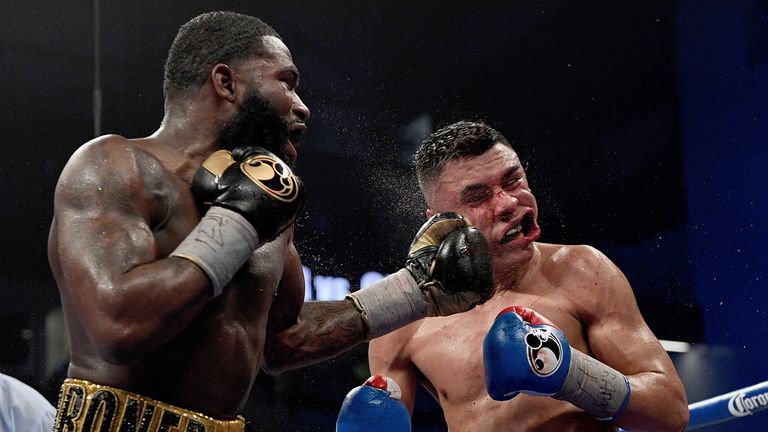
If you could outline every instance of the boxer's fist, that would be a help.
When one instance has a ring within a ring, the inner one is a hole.
[[[484,340],[483,351],[487,391],[494,400],[508,400],[520,392],[533,395],[548,396],[569,402],[601,420],[614,420],[623,412],[630,400],[631,390],[629,381],[625,375],[598,360],[570,347],[563,333],[545,318],[530,309],[514,306],[501,311]]]
[[[303,205],[303,185],[298,177],[293,174],[288,165],[267,150],[257,147],[248,147],[246,151],[238,151],[235,155],[225,150],[220,150],[212,154],[203,164],[194,177],[192,184],[192,191],[203,203],[228,209],[239,213],[251,224],[258,234],[260,244],[270,241],[292,224]]]
[[[362,386],[356,387],[347,394],[341,408],[336,425],[336,432],[398,432],[411,431],[410,418],[406,408],[400,401],[400,389],[394,380],[379,375],[375,375],[368,379]]]
[[[419,319],[429,316],[443,316],[465,311],[490,298],[494,291],[492,260],[488,247],[481,233],[476,229],[469,226],[469,222],[457,213],[447,212],[434,215],[421,227],[411,244],[404,268],[371,285],[347,295],[361,315],[368,328],[368,339],[376,338]]]
[[[511,307],[501,311],[484,340],[483,351],[487,391],[494,400],[509,400],[520,392],[537,395],[553,395],[561,389],[569,370],[571,349],[563,333],[544,318],[533,311],[522,307]]]
[[[428,306],[427,316],[443,316],[465,311],[489,299],[493,293],[493,278],[492,259],[486,242],[479,230],[469,226],[469,222],[461,215],[451,212],[444,212],[432,216],[419,230],[411,244],[406,263],[406,268],[411,274],[426,298]]]
[[[192,191],[198,201],[206,205],[210,205],[219,195],[219,184],[222,173],[231,165],[235,163],[232,153],[226,150],[219,150],[210,155],[196,172],[191,185]]]

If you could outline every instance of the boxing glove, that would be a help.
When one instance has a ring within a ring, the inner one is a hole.
[[[210,155],[197,170],[193,178],[191,185],[191,189],[197,200],[205,206],[210,206],[214,199],[216,199],[219,193],[219,184],[221,175],[228,167],[236,162],[232,153],[226,150],[219,150]]]
[[[236,149],[231,153],[225,150],[218,150],[206,160],[193,178],[192,189],[197,198],[206,204],[233,210],[244,216],[257,232],[261,243],[269,242],[292,224],[303,205],[303,185],[301,181],[281,159],[263,148],[252,146],[244,146]]]
[[[444,316],[468,310],[491,297],[494,293],[492,259],[487,244],[479,231],[471,226],[467,219],[457,213],[446,212],[433,215],[419,230],[409,248],[405,268],[367,287],[347,296],[361,313],[368,327],[368,339],[375,338],[426,316]]]
[[[258,246],[273,239],[293,223],[303,204],[303,185],[284,162],[265,149],[251,146],[234,154],[226,150],[215,151],[200,167],[193,178],[191,189],[196,198],[210,207],[198,224],[170,255],[193,262],[204,272],[210,281],[214,297],[220,295],[226,285]]]
[[[406,408],[400,401],[400,389],[396,382],[390,378],[374,375],[367,380],[362,386],[355,387],[345,397],[336,422],[336,432],[411,432],[410,417]]]
[[[519,393],[541,396],[551,396],[556,399],[565,400],[590,413],[600,420],[612,420],[621,414],[629,400],[630,394],[629,382],[623,374],[571,347],[562,331],[545,318],[530,309],[514,306],[500,312],[484,340],[483,355],[487,390],[492,399],[502,401],[511,399]]]
[[[411,274],[426,298],[428,308],[426,316],[444,316],[465,311],[489,299],[493,293],[493,273],[489,265],[491,258],[487,245],[480,231],[470,226],[466,218],[457,213],[445,212],[433,216],[420,228],[410,245],[405,267]]]

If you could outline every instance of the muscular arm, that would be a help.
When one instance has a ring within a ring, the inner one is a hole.
[[[593,249],[589,249],[585,258],[588,268],[596,269],[595,275],[597,291],[594,297],[596,304],[585,312],[589,348],[597,359],[625,374],[630,382],[631,392],[629,403],[624,411],[614,422],[628,430],[683,431],[688,419],[686,392],[669,357],[643,319],[638,308],[630,284],[620,270],[605,256]]]
[[[360,313],[349,300],[304,302],[304,280],[300,260],[294,245],[290,244],[287,254],[285,267],[276,298],[270,310],[264,354],[263,369],[269,373],[273,373],[306,366],[334,357],[364,341],[367,329]]]
[[[406,267],[359,291],[351,294],[344,301],[303,303],[304,293],[303,272],[293,243],[286,252],[287,258],[277,297],[270,311],[267,340],[264,352],[264,367],[269,371],[300,367],[337,355],[365,340],[367,336],[378,337],[426,316],[449,315],[467,310],[490,296],[493,288],[490,253],[478,229],[467,226],[467,220],[459,214],[447,212],[433,215],[419,230],[409,253]],[[439,246],[441,253],[436,255]]]
[[[207,278],[192,264],[176,258],[163,259],[150,226],[153,209],[139,171],[152,167],[140,167],[135,150],[122,137],[111,137],[85,146],[74,155],[61,175],[55,194],[55,213],[49,241],[49,258],[65,302],[71,306],[83,328],[73,331],[84,331],[98,356],[112,364],[130,362],[170,340],[185,328],[206,304],[210,296]]]
[[[418,372],[415,366],[410,360],[407,341],[411,338],[415,323],[373,340],[369,344],[368,358],[371,375],[380,375],[389,377],[396,381],[402,390],[401,400],[411,416],[413,412],[418,384]]]

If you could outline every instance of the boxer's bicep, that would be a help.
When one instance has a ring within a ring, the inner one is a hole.
[[[664,373],[672,364],[654,334],[647,325],[640,312],[632,289],[628,281],[621,271],[606,258],[601,264],[601,270],[596,281],[600,291],[596,298],[596,304],[592,313],[591,321],[587,323],[588,346],[596,358],[628,375],[645,372]]]
[[[624,374],[628,379],[631,391],[629,402],[624,412],[617,420],[618,424],[628,429],[640,428],[663,429],[668,421],[677,422],[687,411],[687,398],[681,382],[669,357],[654,334],[643,319],[630,285],[619,269],[606,258],[601,276],[597,281],[601,288],[591,321],[586,323],[589,348],[594,357]]]
[[[299,315],[304,304],[305,292],[305,282],[300,258],[292,240],[286,248],[283,270],[273,302],[269,312],[268,327],[271,334],[278,334],[298,324]]]
[[[305,366],[336,356],[365,340],[366,328],[360,313],[351,302],[345,300],[304,302],[304,280],[299,258],[292,244],[287,251],[285,268],[276,296],[269,313],[263,363],[263,370],[273,373]]]
[[[369,369],[372,375],[380,375],[389,377],[396,381],[400,387],[402,392],[401,400],[411,415],[412,415],[419,381],[418,371],[411,361],[407,342],[410,337],[411,325],[369,341],[368,354]]]
[[[282,365],[289,354],[292,331],[299,326],[299,315],[304,304],[305,291],[304,280],[300,259],[293,243],[291,241],[286,251],[283,271],[268,315],[266,337],[262,367],[267,373],[275,373],[285,369]]]
[[[193,265],[177,259],[160,260],[156,240],[148,224],[149,212],[138,175],[127,164],[109,163],[126,155],[108,147],[98,149],[74,159],[62,173],[55,195],[54,221],[49,244],[49,255],[63,295],[74,307],[84,331],[100,353],[113,361],[128,361],[160,345],[179,333],[201,309],[210,295],[206,292],[207,280]],[[92,162],[104,159],[103,163]]]
[[[66,288],[86,302],[105,292],[111,292],[122,275],[138,265],[151,261],[157,251],[154,238],[144,219],[133,203],[137,198],[131,181],[125,173],[108,165],[81,161],[82,157],[70,163],[61,176],[55,195],[55,216],[52,235],[51,253],[57,257]],[[102,150],[106,158],[109,152]]]

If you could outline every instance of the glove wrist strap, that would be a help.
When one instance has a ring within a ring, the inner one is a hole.
[[[408,270],[402,269],[397,272],[386,277],[365,288],[347,295],[347,296],[361,313],[368,327],[368,340],[372,339],[383,335],[403,326],[426,316],[427,312],[427,304],[424,296]]]
[[[556,399],[565,400],[595,416],[599,420],[612,421],[622,413],[630,398],[630,386],[626,376],[601,362],[575,349],[571,349],[571,359],[568,374],[562,387],[556,394],[551,396]]]
[[[189,234],[170,255],[191,261],[203,270],[210,280],[214,297],[218,297],[234,275],[245,263],[253,252],[260,245],[257,233],[251,224],[239,213],[221,207],[213,206],[207,212],[190,234]]]

